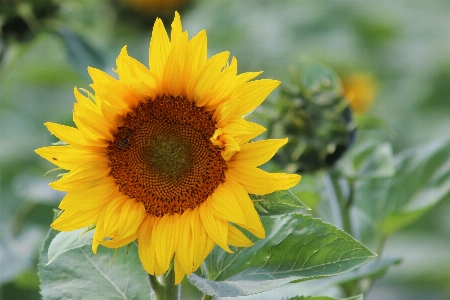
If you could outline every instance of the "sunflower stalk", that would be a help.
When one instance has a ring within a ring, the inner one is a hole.
[[[180,299],[180,285],[174,285],[175,279],[175,274],[173,269],[170,269],[167,273],[161,276],[157,277],[153,275],[149,274],[149,281],[152,289],[156,296],[156,300],[166,300],[164,299],[176,300]]]
[[[326,190],[330,204],[334,221],[340,227],[351,236],[354,236],[353,228],[352,224],[351,211],[353,203],[354,193],[354,184],[353,180],[345,179],[340,173],[331,171],[325,174],[324,179]],[[339,285],[347,298],[361,294],[362,292],[361,284],[359,280],[353,280]],[[372,283],[369,284],[371,287]]]

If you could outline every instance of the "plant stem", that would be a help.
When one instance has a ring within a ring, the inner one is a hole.
[[[344,231],[345,231],[354,237],[355,237],[354,234],[351,217],[351,211],[354,200],[354,181],[350,179],[347,179],[347,184],[349,189],[348,194],[348,196],[342,204],[341,202],[341,214],[343,223],[343,227]]]
[[[202,298],[202,300],[209,300],[213,299],[213,296],[205,294],[204,294]]]
[[[164,274],[158,278],[154,276],[149,274],[149,281],[153,291],[154,291],[157,300],[179,300],[180,292],[180,286],[174,284],[175,275],[173,269],[168,271],[168,273]]]

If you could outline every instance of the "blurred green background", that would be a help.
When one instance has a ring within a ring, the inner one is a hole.
[[[91,82],[86,71],[87,65],[103,69],[112,74],[116,58],[121,48],[127,44],[130,55],[146,64],[148,60],[148,46],[155,15],[163,17],[166,25],[170,25],[175,7],[180,11],[184,27],[192,36],[202,29],[208,30],[208,55],[227,50],[239,60],[239,72],[264,70],[262,77],[286,80],[289,65],[296,63],[301,56],[308,56],[321,61],[333,68],[344,79],[358,73],[368,74],[376,81],[377,91],[370,114],[384,118],[394,134],[392,141],[395,152],[427,142],[450,139],[450,1],[442,0],[418,1],[324,1],[265,1],[261,0],[231,1],[205,0],[154,2],[152,7],[142,6],[141,1],[38,0],[24,1],[2,0],[0,7],[0,24],[2,28],[0,44],[0,269],[0,299],[40,299],[36,264],[38,251],[53,216],[53,212],[63,195],[48,187],[47,183],[55,180],[55,173],[43,174],[54,167],[37,156],[32,150],[56,142],[42,124],[49,121],[72,125],[73,86],[87,88]],[[426,299],[431,300],[450,299],[450,199],[446,199],[415,223],[391,237],[384,251],[386,255],[403,257],[403,263],[391,268],[384,278],[376,282],[366,299]]]

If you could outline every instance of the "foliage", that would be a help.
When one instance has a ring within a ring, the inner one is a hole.
[[[377,280],[386,276],[395,289],[400,284],[416,292],[418,286],[432,285],[425,296],[435,299],[445,293],[439,290],[450,276],[446,267],[435,270],[415,269],[414,285],[408,282],[398,266],[418,245],[426,244],[438,253],[442,247],[433,238],[448,239],[447,209],[450,190],[450,152],[446,75],[449,64],[447,48],[441,43],[445,38],[445,21],[450,8],[444,1],[436,1],[435,6],[362,3],[330,3],[326,6],[314,3],[255,1],[232,5],[219,1],[197,1],[186,14],[190,28],[208,28],[212,50],[229,48],[240,60],[239,72],[265,68],[267,76],[282,79],[284,85],[268,105],[255,112],[253,118],[269,126],[269,137],[290,136],[290,145],[265,168],[301,171],[303,178],[300,184],[290,191],[252,197],[267,230],[267,238],[246,249],[235,248],[232,255],[215,248],[200,271],[182,283],[183,287],[192,285],[201,293],[217,297],[261,293],[247,299],[268,299],[271,292],[289,299],[321,300],[370,298],[369,290]],[[130,52],[146,48],[150,29],[144,24],[123,22],[108,1],[84,1],[48,1],[48,7],[35,8],[46,1],[22,1],[22,7],[0,6],[0,23],[2,27],[18,20],[26,25],[24,30],[2,35],[0,43],[0,119],[1,149],[0,269],[1,297],[8,299],[41,299],[58,299],[90,297],[141,299],[154,297],[148,279],[139,262],[134,244],[117,252],[101,247],[97,255],[91,254],[91,232],[46,233],[52,218],[52,211],[62,196],[46,187],[53,174],[41,177],[51,167],[32,156],[32,149],[54,142],[41,124],[49,120],[70,124],[72,115],[60,113],[71,111],[73,86],[88,86],[87,65],[110,71],[116,54],[124,44],[131,44]],[[373,111],[350,119],[339,77],[355,69],[371,70],[381,83],[381,94],[376,100]],[[409,230],[416,237],[414,245],[403,245],[405,252],[393,252],[388,243]],[[300,52],[325,62],[298,58]],[[36,255],[39,251],[39,284],[36,272]],[[405,35],[405,28],[410,28],[415,34]],[[417,60],[418,44],[423,52]],[[448,258],[437,264],[448,266]],[[136,57],[143,61],[143,53],[137,52]],[[384,13],[392,10],[395,19]],[[317,286],[313,292],[305,286]],[[434,255],[424,254],[430,261]]]

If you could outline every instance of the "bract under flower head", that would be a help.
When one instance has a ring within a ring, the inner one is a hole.
[[[290,188],[299,182],[301,176],[282,173],[267,173],[257,167],[269,160],[288,139],[249,142],[264,131],[263,127],[241,117],[256,108],[279,83],[275,80],[264,79],[251,81],[261,72],[237,74],[237,60],[233,57],[229,63],[229,52],[222,52],[207,59],[206,32],[202,31],[191,39],[182,28],[180,17],[176,13],[170,39],[160,19],[155,22],[150,43],[150,69],[130,57],[124,46],[117,60],[118,80],[97,69],[89,68],[95,96],[90,99],[75,88],[76,103],[74,110],[75,128],[53,123],[45,123],[51,133],[69,145],[40,148],[36,152],[59,167],[70,171],[51,185],[54,189],[68,192],[58,207],[64,211],[51,225],[55,230],[70,231],[96,223],[93,244],[93,252],[100,245],[116,249],[137,240],[140,259],[146,271],[151,274],[159,275],[167,271],[172,260],[177,282],[197,269],[216,244],[231,253],[229,246],[249,247],[253,244],[240,230],[245,229],[260,239],[265,237],[264,229],[248,193],[260,195]]]

